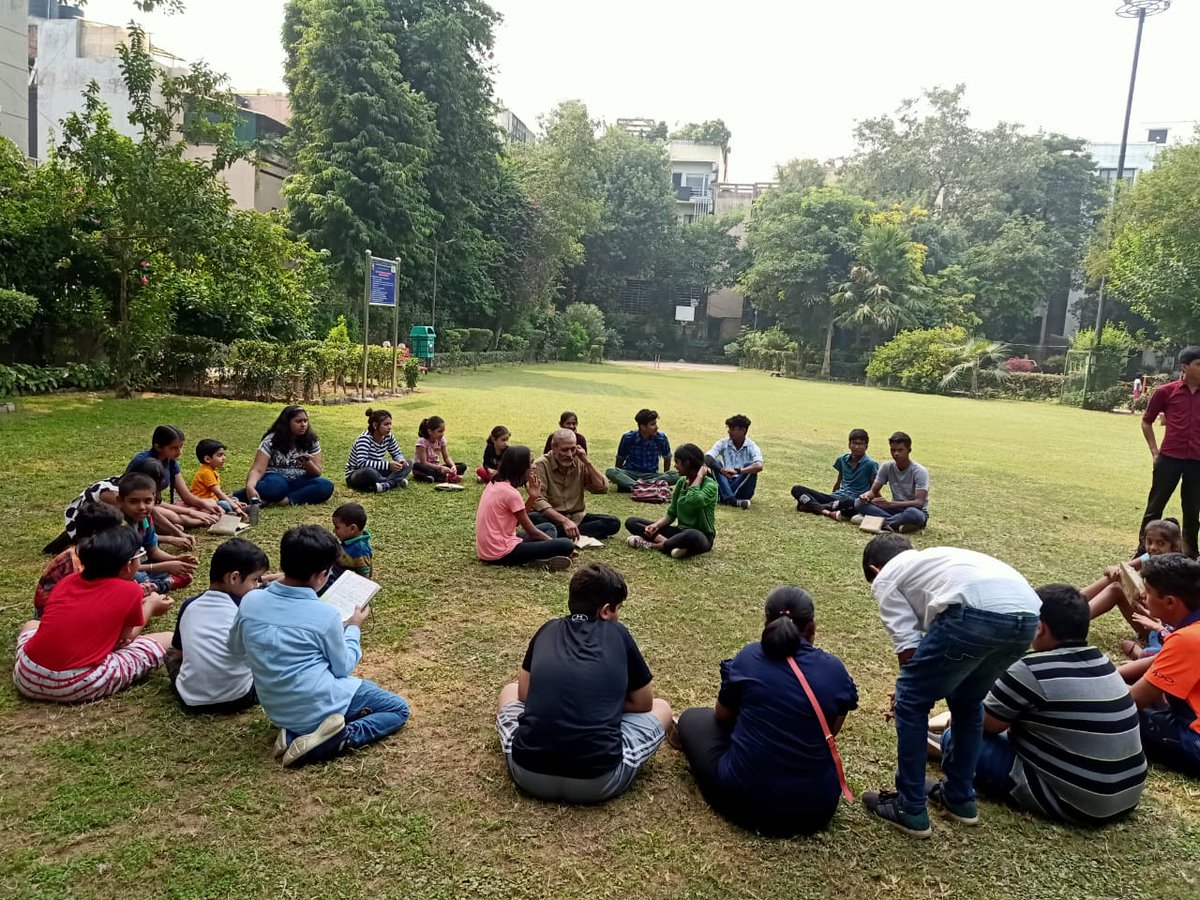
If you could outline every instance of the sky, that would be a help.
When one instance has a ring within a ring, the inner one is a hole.
[[[652,117],[673,124],[723,117],[732,132],[729,181],[770,181],[776,164],[798,157],[831,158],[852,152],[854,122],[894,110],[899,102],[935,85],[967,84],[966,102],[979,128],[1006,121],[1099,141],[1119,141],[1137,23],[1114,15],[1119,0],[924,0],[920,4],[881,0],[739,0],[491,0],[504,19],[497,31],[494,57],[496,97],[531,127],[560,100],[581,99],[596,120],[612,122],[621,117]],[[283,90],[283,56],[279,38],[285,0],[187,0],[187,11],[173,16],[136,13],[131,0],[89,0],[88,18],[122,24],[137,15],[161,47],[189,60],[205,59],[239,90]],[[1146,20],[1130,140],[1143,140],[1149,124],[1173,128],[1173,137],[1189,133],[1200,116],[1200,52],[1200,1],[1178,0],[1166,13]]]

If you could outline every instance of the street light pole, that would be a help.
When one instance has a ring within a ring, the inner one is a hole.
[[[435,247],[433,263],[433,287],[432,294],[431,325],[436,335],[436,306],[438,283],[438,270],[439,246],[448,246],[456,242],[457,238],[452,238],[443,242],[435,241]]]
[[[1116,15],[1123,18],[1136,18],[1138,23],[1116,174],[1112,194],[1113,204],[1123,181],[1131,117],[1144,25],[1147,17],[1166,12],[1172,4],[1172,0],[1125,0],[1116,11]],[[1098,290],[1096,319],[1093,344],[1086,369],[1083,390],[1083,397],[1085,404],[1094,376],[1095,362],[1100,348],[1103,323],[1104,294],[1107,278],[1105,273],[1101,278]],[[1110,239],[1114,222],[1109,221]]]

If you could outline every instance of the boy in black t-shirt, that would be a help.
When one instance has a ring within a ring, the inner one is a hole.
[[[500,695],[497,725],[509,772],[517,786],[532,797],[552,802],[600,803],[626,791],[642,764],[655,752],[673,723],[670,704],[653,696],[651,673],[629,631],[618,621],[619,609],[629,593],[621,574],[603,564],[588,564],[575,573],[569,585],[569,615],[549,621],[541,627],[530,642],[516,682],[505,686]]]

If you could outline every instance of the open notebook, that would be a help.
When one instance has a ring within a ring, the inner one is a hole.
[[[250,527],[249,523],[243,521],[239,516],[226,513],[215,523],[208,528],[208,533],[224,536],[233,536]]]
[[[575,539],[574,543],[577,548],[582,549],[597,547],[602,547],[603,543],[599,540],[593,537],[586,535],[580,535],[580,537]]]
[[[321,595],[321,599],[332,604],[339,612],[344,623],[354,614],[356,608],[368,604],[381,589],[379,584],[350,571],[344,571],[330,587]]]

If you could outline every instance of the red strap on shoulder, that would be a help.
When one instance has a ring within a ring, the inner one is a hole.
[[[830,730],[822,709],[807,680],[793,657],[788,657],[788,663],[803,689],[818,720],[835,764],[841,788],[842,794],[848,802],[853,803],[854,797],[846,781],[843,764],[837,748],[837,744],[834,736]]]

